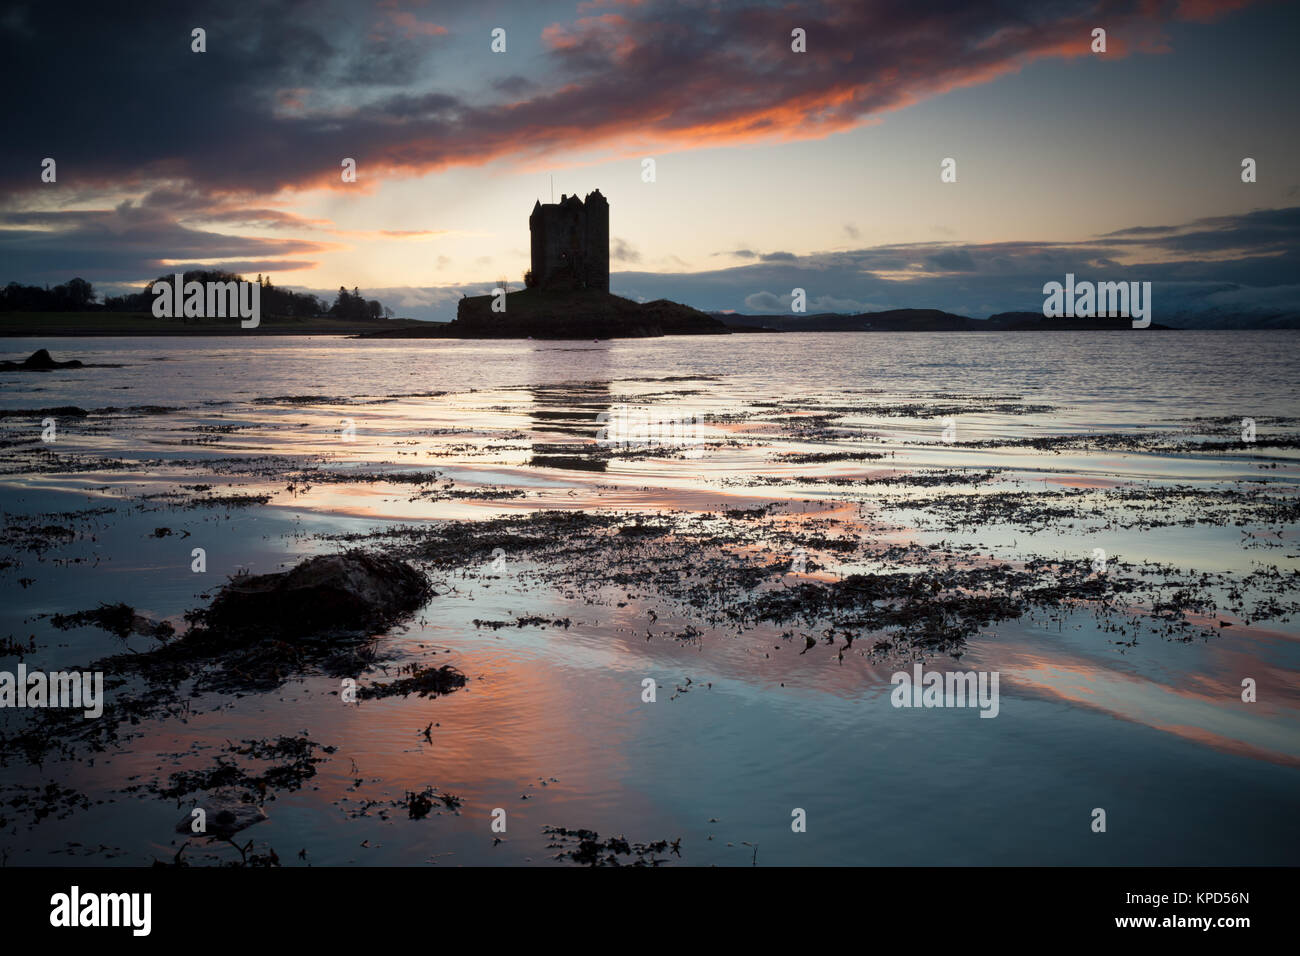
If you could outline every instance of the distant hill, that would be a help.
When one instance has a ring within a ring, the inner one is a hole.
[[[882,331],[905,332],[976,331],[1082,331],[1132,329],[1132,321],[1126,318],[1066,319],[1046,319],[1040,313],[1026,312],[999,313],[986,319],[977,319],[938,310],[918,309],[900,309],[850,315],[833,313],[756,316],[714,313],[730,326],[759,326],[779,331]],[[1171,326],[1153,322],[1150,329],[1167,329]]]
[[[1266,313],[1248,313],[1244,314],[1210,311],[1167,318],[1167,323],[1176,328],[1205,330],[1268,329],[1300,329],[1300,313],[1290,312]]]

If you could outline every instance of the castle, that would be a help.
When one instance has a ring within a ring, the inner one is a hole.
[[[561,291],[588,290],[609,291],[609,205],[599,190],[594,190],[584,201],[576,196],[562,195],[560,203],[536,203],[529,220],[531,239],[531,268],[528,285],[539,289]]]

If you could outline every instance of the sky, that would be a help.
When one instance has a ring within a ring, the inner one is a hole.
[[[581,2],[328,2],[72,4],[46,0],[0,6],[5,142],[0,154],[0,280],[49,285],[80,275],[106,294],[137,290],[151,278],[187,268],[223,268],[321,294],[353,285],[411,318],[451,319],[460,295],[487,292],[504,277],[517,288],[528,265],[528,216],[536,200],[600,189],[610,202],[612,291],[639,300],[669,298],[705,309],[756,314],[788,312],[793,288],[806,289],[808,312],[934,307],[974,316],[1042,308],[1042,285],[1070,273],[1099,281],[1153,281],[1159,315],[1300,312],[1300,127],[1296,99],[1300,4],[1241,0],[1029,0],[821,3],[588,0]],[[941,162],[955,159],[956,182],[941,182]],[[1256,182],[1241,181],[1244,158],[1256,160]],[[343,182],[343,159],[356,160],[356,182]],[[44,159],[55,159],[55,182],[42,182]],[[807,52],[792,50],[793,30],[804,30]],[[1106,30],[1106,52],[1092,50],[1096,28]],[[491,50],[496,28],[505,31],[505,52]],[[205,52],[194,52],[193,29],[204,29]]]

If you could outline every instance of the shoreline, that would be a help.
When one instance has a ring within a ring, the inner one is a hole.
[[[236,326],[229,330],[213,329],[46,329],[40,328],[0,329],[0,339],[85,338],[193,338],[330,336],[360,340],[433,339],[477,341],[590,341],[592,336],[505,336],[450,334],[439,329],[426,330],[415,326],[395,330],[283,329],[267,328],[241,329]],[[666,332],[659,335],[601,336],[598,340],[661,338],[700,338],[712,334],[717,336],[768,334],[791,335],[818,334],[974,334],[1076,332],[1119,333],[1130,331],[1213,332],[1258,331],[1262,332],[1297,331],[1292,329],[1246,328],[1205,328],[1187,329],[1153,324],[1150,330],[1114,328],[866,329],[777,329],[758,327],[729,327],[721,333]],[[432,325],[448,326],[452,323],[428,323]]]
[[[115,318],[113,313],[0,313],[0,338],[155,337],[303,336],[332,335],[363,339],[447,338],[479,341],[500,340],[588,341],[596,340],[835,332],[905,333],[1086,332],[1188,331],[1153,321],[1148,328],[1134,329],[1128,319],[1047,319],[1027,313],[1004,313],[984,320],[914,309],[856,315],[772,316],[714,315],[671,303],[648,303],[632,314],[611,312],[606,316],[594,307],[581,311],[567,311],[545,300],[518,303],[516,312],[498,321],[474,311],[476,300],[467,300],[466,317],[444,323],[413,319],[384,319],[361,323],[323,319],[298,319],[267,315],[256,328],[242,328],[237,320],[173,320],[132,313]]]

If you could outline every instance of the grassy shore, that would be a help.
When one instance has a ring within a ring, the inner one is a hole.
[[[184,319],[158,318],[149,313],[65,312],[0,312],[0,335],[11,337],[75,336],[247,335],[354,334],[425,325],[417,320],[407,319],[346,320],[329,317],[299,318],[263,316],[257,328],[243,329],[238,318],[192,318]]]

